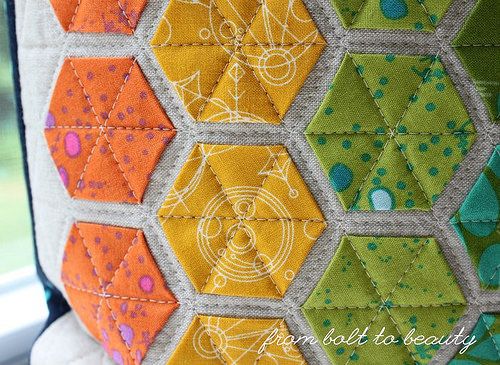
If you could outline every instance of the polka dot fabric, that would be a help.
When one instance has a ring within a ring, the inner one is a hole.
[[[53,159],[62,182],[70,195],[79,199],[119,202],[137,203],[141,202],[151,174],[166,146],[176,134],[172,124],[156,98],[135,59],[129,58],[67,58],[63,65],[51,101],[45,127],[45,136]]]
[[[475,139],[475,128],[452,82],[438,56],[424,56],[357,54],[347,54],[318,111],[306,130],[306,136],[346,210],[429,210],[459,166]]]
[[[72,226],[64,252],[61,278],[67,293],[70,304],[92,336],[99,340],[106,351],[115,362],[121,365],[140,364],[149,347],[172,313],[178,306],[177,301],[168,288],[149,250],[142,231],[134,229],[77,222]]]

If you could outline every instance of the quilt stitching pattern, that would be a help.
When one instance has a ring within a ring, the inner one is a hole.
[[[499,228],[500,196],[500,146],[497,146],[484,170],[462,204],[459,210],[451,219],[451,223],[467,250],[478,275],[481,287],[487,290],[498,290],[500,283],[500,232]]]
[[[182,361],[200,364],[213,365],[228,364],[254,365],[263,364],[305,365],[306,363],[297,347],[293,344],[279,345],[275,343],[266,345],[263,341],[275,331],[284,338],[290,334],[283,319],[265,319],[231,318],[201,315],[196,315],[167,364],[173,365]],[[263,346],[263,352],[257,352]]]
[[[420,57],[392,55],[347,54],[332,84],[315,116],[307,128],[305,134],[346,210],[429,210],[437,199],[475,139],[475,129],[438,56]]]
[[[200,145],[196,146],[184,166],[158,214],[159,218],[170,244],[197,290],[206,293],[241,296],[282,297],[293,279],[310,249],[325,227],[324,219],[288,154],[283,146],[240,146]],[[235,172],[243,165],[247,166],[244,176]]]
[[[154,95],[143,75],[135,59],[85,59],[69,58],[64,63],[54,92],[46,121],[45,136],[62,181],[71,196],[82,199],[136,203],[141,202],[151,174],[164,149],[175,135],[176,131]]]
[[[365,357],[385,364],[414,363],[425,364],[431,360],[439,346],[418,346],[403,343],[403,336],[412,328],[419,334],[446,336],[451,332],[453,325],[461,316],[465,310],[466,302],[435,240],[431,238],[397,238],[345,236],[330,265],[302,308],[304,315],[319,338],[323,338],[332,327],[340,334],[348,334],[358,326],[362,332],[366,328],[369,341],[385,327],[385,336],[391,333],[396,342],[385,346],[378,346],[368,342],[364,344],[338,345],[331,344],[323,346],[333,364],[347,364],[354,361],[363,361]]]
[[[122,364],[140,364],[154,338],[172,313],[178,306],[178,302],[164,283],[164,279],[150,253],[142,231],[133,229],[77,222],[72,227],[65,250],[61,277],[72,305],[91,334],[100,341],[105,349],[115,362]]]
[[[110,33],[133,34],[141,14],[148,0],[102,0],[98,1],[90,0],[49,0],[61,25],[65,31],[69,32],[92,33]]]
[[[245,5],[227,0],[214,0],[191,3],[175,0],[170,3],[154,38],[151,43],[153,50],[165,73],[174,86],[191,116],[198,121],[221,122],[250,122],[279,124],[306,78],[319,57],[325,44],[301,0],[273,0],[253,1]],[[203,62],[207,54],[214,62]],[[191,25],[188,30],[186,23]]]

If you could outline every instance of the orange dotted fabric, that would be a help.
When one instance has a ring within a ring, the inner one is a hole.
[[[138,22],[140,16],[148,0],[50,0],[58,19],[64,30],[71,32],[108,33],[113,33],[132,34]]]
[[[135,59],[129,58],[67,58],[63,65],[52,98],[46,122],[45,136],[52,156],[62,181],[71,196],[76,198],[103,201],[137,203],[141,202],[152,172],[166,146],[176,134],[174,128],[155,96]]]
[[[72,228],[65,248],[61,277],[67,293],[70,304],[90,333],[101,342],[104,348],[117,364],[140,364],[157,333],[161,330],[172,313],[178,306],[178,302],[166,285],[154,259],[149,250],[144,236],[141,230],[86,223],[75,223]]]

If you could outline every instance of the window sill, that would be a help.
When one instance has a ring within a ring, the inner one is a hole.
[[[35,269],[31,267],[0,276],[0,365],[10,365],[25,364],[29,363],[29,352],[33,344],[43,327],[48,315],[43,288],[36,275]]]

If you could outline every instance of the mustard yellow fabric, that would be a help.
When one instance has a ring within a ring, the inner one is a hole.
[[[321,212],[285,148],[281,146],[245,146],[197,144],[183,167],[158,214],[168,240],[198,292],[235,296],[279,298],[283,296],[314,243],[325,228],[325,222]]]
[[[297,347],[293,344],[279,345],[275,343],[265,344],[266,339],[277,329],[277,337],[285,338],[290,335],[289,331],[283,319],[259,319],[227,318],[201,315],[195,317],[167,364],[168,365],[184,364],[197,365],[252,365],[256,364],[263,365],[301,365],[306,363]]]
[[[171,0],[151,43],[154,52],[167,77],[174,85],[187,110],[195,120],[215,122],[263,122],[276,124],[280,122],[323,50],[325,43],[301,0],[203,0],[190,2],[178,0]]]

